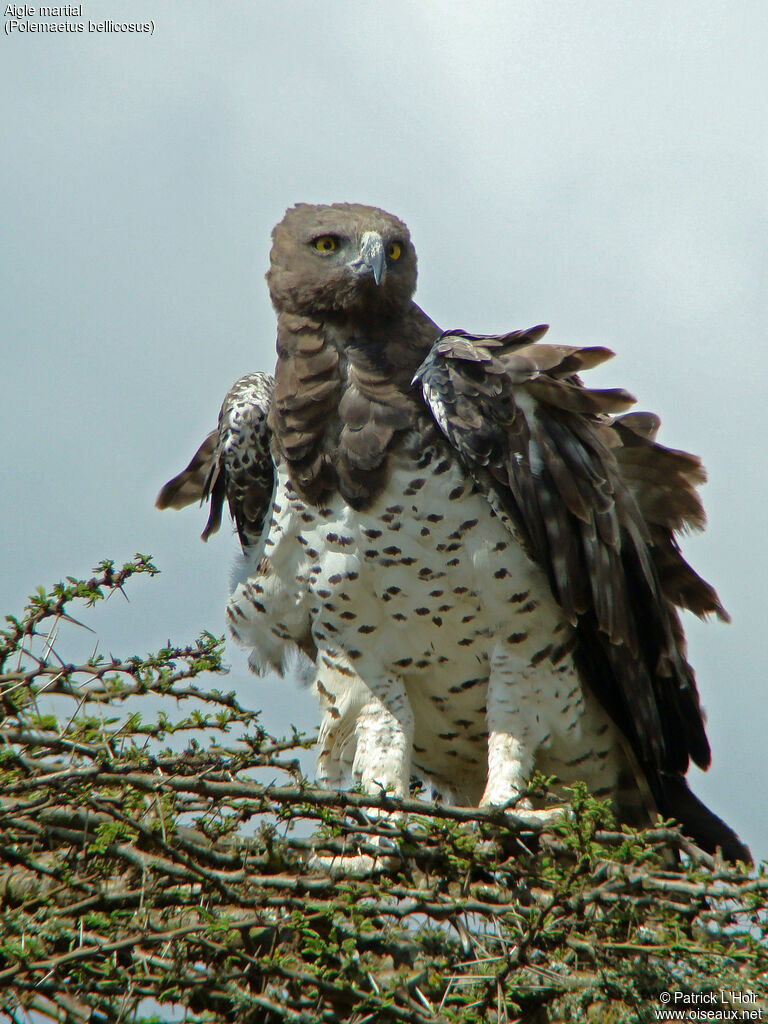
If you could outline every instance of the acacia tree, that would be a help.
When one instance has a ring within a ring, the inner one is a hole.
[[[606,807],[574,787],[572,820],[538,835],[511,813],[316,789],[302,774],[297,754],[312,743],[298,733],[278,740],[260,727],[259,716],[221,686],[223,641],[206,633],[187,648],[164,648],[153,655],[68,662],[55,639],[57,624],[128,584],[132,576],[158,572],[147,557],[138,556],[121,568],[104,561],[87,581],[73,578],[36,594],[0,637],[0,1008],[10,1021],[123,1021],[350,1022],[640,1021],[661,1019],[660,992],[681,993],[670,1005],[683,1007],[704,996],[756,1012],[768,1009],[767,872],[725,864],[695,848],[670,822],[640,832],[614,826]]]

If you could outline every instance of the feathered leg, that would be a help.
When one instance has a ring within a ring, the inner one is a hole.
[[[515,656],[507,648],[501,647],[493,653],[486,703],[486,716],[488,731],[488,774],[480,806],[509,806],[519,818],[535,826],[548,826],[561,819],[568,810],[563,807],[534,809],[529,799],[523,796],[533,773],[536,750],[548,740],[546,729],[535,710],[518,700],[514,679],[519,676],[519,667],[515,665]]]

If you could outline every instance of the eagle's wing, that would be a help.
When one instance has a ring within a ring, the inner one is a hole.
[[[604,348],[573,348],[540,344],[544,326],[503,336],[481,337],[458,331],[441,335],[416,376],[432,414],[496,509],[507,520],[531,555],[548,575],[553,594],[577,630],[581,673],[628,739],[662,807],[663,774],[684,775],[691,758],[702,767],[709,765],[710,753],[693,672],[688,663],[676,606],[726,617],[714,590],[696,575],[680,554],[674,534],[684,527],[700,528],[705,520],[695,486],[705,478],[698,458],[659,446],[652,437],[659,420],[647,413],[615,417],[635,401],[626,391],[586,389],[576,374],[606,360],[613,354]]]
[[[268,425],[268,416],[275,380],[264,372],[245,375],[237,380],[226,396],[219,415],[218,429],[209,434],[186,468],[162,488],[156,501],[157,508],[182,508],[196,501],[210,500],[210,515],[202,536],[205,541],[220,528],[223,504],[226,499],[244,551],[258,540],[271,504],[275,483],[274,466],[270,452],[271,431]]]

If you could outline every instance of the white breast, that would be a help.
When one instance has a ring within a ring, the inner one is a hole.
[[[502,663],[540,751],[539,767],[560,773],[580,749],[606,748],[607,717],[582,689],[571,655],[572,631],[553,598],[546,578],[473,484],[446,445],[411,454],[404,450],[390,457],[390,476],[384,491],[365,512],[353,511],[337,493],[324,508],[307,507],[295,494],[282,467],[279,473],[273,515],[264,533],[265,572],[247,564],[229,602],[228,615],[234,635],[252,649],[253,668],[283,667],[289,647],[311,636],[318,650],[315,686],[326,712],[324,735],[333,737],[341,759],[365,691],[389,677],[403,680],[415,721],[413,760],[416,771],[456,798],[475,803],[484,787],[486,770],[486,694],[491,663]],[[609,747],[616,747],[615,732],[611,727]]]

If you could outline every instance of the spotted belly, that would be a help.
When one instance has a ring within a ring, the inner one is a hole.
[[[535,754],[535,768],[568,782],[581,777],[600,794],[613,793],[626,762],[618,732],[598,703],[582,686],[573,658],[575,632],[552,597],[546,577],[459,465],[449,449],[437,445],[424,451],[390,456],[390,479],[382,495],[366,511],[354,511],[337,494],[322,509],[306,505],[296,494],[284,472],[280,470],[272,517],[265,529],[263,548],[244,569],[229,604],[228,615],[234,636],[253,649],[254,668],[281,667],[286,649],[295,644],[315,651],[315,686],[323,711],[327,756],[349,769],[354,761],[354,721],[369,691],[384,692],[393,679],[403,684],[413,717],[412,766],[414,773],[457,801],[476,805],[487,783],[487,695],[492,671],[501,671],[520,726]]]

